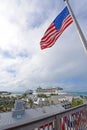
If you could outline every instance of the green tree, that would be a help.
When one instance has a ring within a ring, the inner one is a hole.
[[[42,98],[48,98],[46,94],[38,94],[37,97]]]
[[[83,100],[79,99],[73,99],[71,105],[73,107],[83,104]]]

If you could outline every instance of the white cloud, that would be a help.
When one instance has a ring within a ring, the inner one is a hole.
[[[68,90],[69,87],[72,91],[77,86],[77,90],[82,89],[85,85],[84,90],[86,90],[87,78],[87,68],[86,70],[87,62],[87,58],[85,54],[82,46],[75,29],[74,24],[70,25],[66,31],[61,36],[53,47],[42,51],[39,44],[41,38],[44,33],[45,29],[49,26],[50,22],[55,18],[58,13],[63,7],[64,3],[60,1],[59,2],[55,0],[51,3],[50,0],[43,0],[45,1],[35,0],[30,1],[24,0],[26,1],[20,0],[4,0],[2,1],[0,0],[0,90],[19,91],[24,91],[28,88],[34,89],[35,88],[39,86],[45,87],[54,86],[58,86],[62,87],[67,90]],[[80,16],[80,19],[79,17],[80,11],[83,12],[87,10],[87,8],[83,8],[84,4],[81,3],[83,3],[87,4],[87,0],[82,1],[78,8],[76,8],[77,3],[75,0],[72,2],[72,6],[76,13],[76,17],[78,18],[84,32],[86,32],[87,29],[86,24],[86,16],[82,21]],[[85,24],[85,29],[84,27]]]

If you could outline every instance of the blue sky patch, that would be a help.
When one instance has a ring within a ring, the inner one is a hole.
[[[0,54],[4,57],[7,58],[15,58],[10,51],[6,50],[1,50]]]

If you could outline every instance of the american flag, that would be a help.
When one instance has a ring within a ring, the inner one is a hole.
[[[65,7],[62,11],[51,24],[46,31],[40,42],[41,49],[49,48],[54,45],[54,44],[58,38],[63,32],[73,21],[72,17],[69,12],[67,7]]]

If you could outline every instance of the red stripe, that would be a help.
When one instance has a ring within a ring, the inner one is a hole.
[[[45,124],[45,127],[48,127],[49,125],[50,124]]]
[[[54,123],[50,122],[49,125],[52,125]]]
[[[42,128],[43,130],[44,126],[40,126],[40,130]]]

